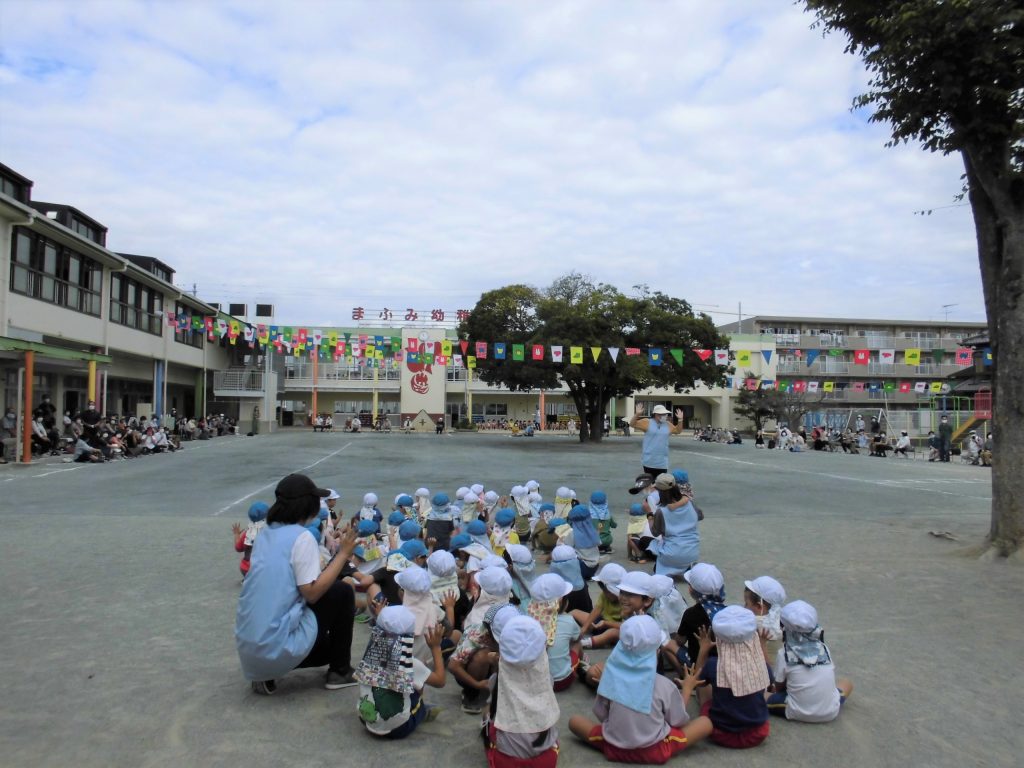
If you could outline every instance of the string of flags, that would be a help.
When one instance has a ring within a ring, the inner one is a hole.
[[[791,380],[785,379],[771,380],[755,378],[726,377],[726,387],[733,389],[744,389],[752,391],[763,390],[773,390],[796,393],[830,393],[847,390],[855,392],[871,392],[931,394],[941,393],[948,391],[949,383],[942,381],[860,381],[848,382],[805,380]]]
[[[251,348],[273,346],[279,354],[339,359],[357,359],[361,364],[376,365],[383,360],[474,368],[478,360],[547,361],[559,363],[583,364],[588,358],[597,363],[605,353],[616,363],[621,353],[626,357],[645,356],[651,366],[662,366],[668,358],[682,366],[685,355],[693,354],[704,363],[713,357],[714,365],[727,367],[734,358],[737,368],[749,367],[757,354],[761,355],[766,365],[771,363],[774,350],[697,349],[677,347],[637,347],[525,344],[500,342],[443,340],[422,342],[417,338],[410,339],[408,348],[403,349],[401,336],[365,334],[262,324],[252,325],[233,318],[167,313],[168,325],[183,333],[206,333],[209,341],[225,338],[234,346],[240,339]],[[962,367],[972,363],[972,349],[962,346],[955,351],[955,362]],[[903,360],[909,365],[921,365],[922,349],[906,349]],[[869,365],[870,350],[854,350],[853,360],[856,365]],[[895,363],[895,350],[879,350],[879,363],[888,364]],[[805,350],[804,359],[810,368],[823,350]],[[931,351],[935,363],[941,363],[947,353],[939,348]],[[992,365],[991,349],[985,348],[984,365]],[[844,354],[842,349],[831,349],[827,355],[834,357]],[[788,350],[800,357],[801,350]]]

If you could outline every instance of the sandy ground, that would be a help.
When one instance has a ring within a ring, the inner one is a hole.
[[[242,520],[251,499],[270,499],[278,478],[298,469],[341,492],[343,509],[354,511],[364,491],[375,490],[384,502],[421,485],[448,492],[477,480],[502,492],[532,477],[549,499],[563,482],[583,495],[604,488],[615,511],[634,500],[626,492],[639,465],[639,439],[612,438],[598,446],[581,446],[565,435],[515,439],[502,435],[343,435],[297,431],[194,443],[178,454],[91,467],[49,461],[27,467],[0,466],[0,599],[3,696],[0,700],[0,763],[6,766],[179,766],[406,765],[484,766],[476,719],[459,711],[456,684],[428,694],[445,712],[402,744],[377,742],[363,731],[355,714],[356,690],[324,691],[321,671],[304,670],[285,677],[275,698],[255,697],[240,674],[232,632],[240,580],[229,525]],[[1019,706],[1024,682],[1024,569],[1019,564],[982,561],[958,553],[982,538],[989,524],[990,480],[985,468],[826,454],[791,454],[673,439],[673,464],[688,469],[707,517],[701,527],[703,559],[723,569],[730,601],[742,601],[742,580],[768,573],[781,580],[790,596],[816,604],[840,673],[853,679],[857,689],[836,723],[812,726],[773,720],[771,737],[757,749],[735,752],[703,743],[675,760],[694,765],[1018,766],[1024,753]],[[604,759],[576,742],[565,725],[571,713],[589,713],[593,694],[579,686],[561,695],[561,766],[591,765]],[[626,562],[625,524],[617,529],[615,561]],[[354,656],[365,648],[366,628],[357,624]],[[934,538],[928,531],[950,531],[959,541]]]

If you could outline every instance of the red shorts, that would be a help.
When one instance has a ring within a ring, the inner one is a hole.
[[[711,740],[720,746],[737,749],[751,748],[760,745],[768,736],[771,728],[768,721],[759,725],[739,732],[734,732],[722,730],[715,726],[710,736]],[[701,708],[701,715],[710,717],[709,713],[712,701],[708,700]]]
[[[627,749],[615,746],[604,740],[602,725],[596,725],[588,735],[588,741],[595,745],[599,745],[604,755],[607,760],[626,763],[647,764],[664,764],[674,755],[688,748],[688,742],[681,729],[671,728],[669,734],[661,741],[647,747]]]
[[[579,663],[579,655],[575,650],[570,650],[571,671],[569,675],[564,678],[553,683],[553,691],[560,692],[569,689],[572,685],[576,675],[576,670]]]
[[[495,745],[495,728],[492,723],[488,728],[488,746],[486,750],[486,754],[489,768],[556,768],[558,759],[558,746],[553,747],[531,758],[519,758],[507,755],[498,751]]]

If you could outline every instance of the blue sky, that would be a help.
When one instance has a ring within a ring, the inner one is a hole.
[[[786,314],[940,319],[951,303],[950,320],[985,319],[970,209],[954,202],[963,168],[958,157],[930,155],[913,146],[886,149],[887,130],[848,108],[868,80],[857,58],[842,54],[843,42],[810,29],[811,18],[787,0],[731,2],[312,2],[78,2],[5,0],[0,12],[0,160],[35,181],[35,198],[74,205],[108,226],[111,249],[156,256],[176,268],[178,282],[211,301],[272,302],[282,323],[347,324],[353,308],[470,309],[484,291],[517,281],[543,286],[572,269],[622,289],[644,282],[711,312]],[[712,314],[722,324],[736,316]]]

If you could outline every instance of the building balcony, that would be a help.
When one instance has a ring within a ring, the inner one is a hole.
[[[266,374],[262,370],[238,368],[221,371],[214,371],[213,376],[213,391],[215,397],[263,397],[266,390]]]
[[[943,379],[960,370],[960,366],[949,364],[924,363],[916,366],[899,363],[893,364],[884,364],[873,362],[866,365],[859,365],[851,362],[819,357],[812,365],[808,366],[805,361],[780,361],[777,365],[777,376],[821,377],[830,376],[847,376],[856,378],[875,377],[892,377],[913,378],[928,377],[936,379]]]
[[[910,348],[920,348],[924,354],[933,349],[942,349],[950,353],[963,345],[962,339],[950,337],[920,337],[906,338],[902,336],[867,336],[845,335],[791,334],[765,334],[772,338],[779,349],[793,348],[802,349],[842,349],[846,350],[863,349],[894,349],[900,351]]]

